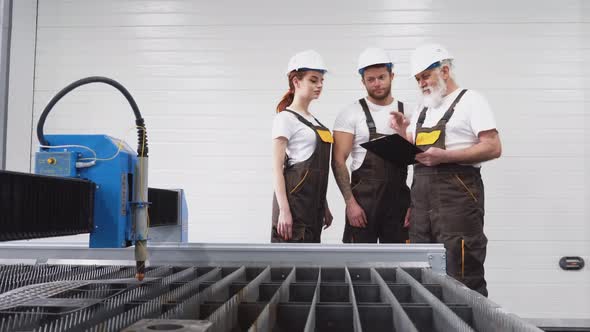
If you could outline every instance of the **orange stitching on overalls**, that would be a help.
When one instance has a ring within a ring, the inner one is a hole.
[[[465,243],[464,239],[461,239],[461,278],[464,279],[465,261]]]
[[[461,179],[456,173],[455,176],[458,180],[459,180],[460,184],[464,187],[473,199],[476,203],[477,202],[477,198],[475,196],[472,192]]]
[[[305,180],[309,172],[309,170],[306,170],[306,172],[303,177],[299,182],[290,192],[290,194],[294,193],[303,183]]]

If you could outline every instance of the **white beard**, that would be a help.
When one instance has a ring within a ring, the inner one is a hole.
[[[429,87],[425,88],[422,92],[422,104],[426,107],[431,108],[435,108],[441,105],[443,99],[447,91],[447,87],[446,83],[443,79],[439,77],[436,87]],[[430,91],[430,94],[424,94],[425,91]]]

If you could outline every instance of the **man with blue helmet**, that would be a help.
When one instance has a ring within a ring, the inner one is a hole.
[[[407,231],[404,227],[404,220],[410,201],[410,191],[406,184],[407,167],[394,164],[363,148],[361,144],[370,140],[395,133],[389,125],[390,111],[404,112],[404,103],[393,99],[391,87],[394,76],[393,64],[388,55],[382,48],[368,48],[359,55],[358,71],[361,76],[361,81],[367,92],[367,96],[358,100],[341,111],[337,117],[334,127],[334,140],[332,158],[332,170],[346,203],[346,222],[343,237],[343,243],[403,243],[407,238]],[[350,174],[345,163],[350,155],[352,159]]]
[[[417,48],[411,55],[411,74],[415,79],[421,94],[421,104],[410,120],[398,113],[392,113],[392,127],[401,133],[406,133],[406,139],[425,151],[416,156],[417,163],[414,167],[414,176],[412,186],[412,207],[409,220],[409,229],[411,243],[443,243],[446,249],[446,269],[448,274],[484,296],[488,295],[484,269],[488,240],[484,233],[484,187],[480,171],[482,162],[501,157],[501,144],[492,109],[484,96],[476,91],[459,87],[454,71],[454,57],[440,44],[426,44]]]

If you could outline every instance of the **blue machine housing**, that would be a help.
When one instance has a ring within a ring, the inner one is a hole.
[[[132,228],[133,220],[133,212],[131,204],[133,197],[133,181],[140,178],[135,172],[138,159],[136,153],[125,143],[105,135],[44,135],[52,146],[71,146],[58,148],[44,148],[36,154],[35,173],[44,175],[81,178],[90,180],[96,184],[94,212],[94,229],[90,234],[90,248],[110,248],[125,247],[133,245],[135,241]],[[95,164],[89,167],[76,167],[76,163],[89,163],[96,157],[87,149],[75,146],[84,146],[94,151],[97,159]]]

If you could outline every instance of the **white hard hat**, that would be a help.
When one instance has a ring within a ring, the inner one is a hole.
[[[380,64],[386,64],[390,65],[390,71],[393,67],[393,63],[387,53],[383,49],[379,48],[366,48],[360,55],[358,61],[358,65],[357,69],[362,76],[363,69],[369,66]]]
[[[316,70],[326,72],[327,68],[320,54],[313,50],[307,50],[298,53],[291,57],[288,64],[287,71],[287,76],[292,70],[309,69]]]
[[[423,71],[439,64],[440,61],[449,59],[453,59],[453,56],[443,47],[441,45],[432,43],[433,44],[426,44],[419,47],[414,50],[411,56],[411,75],[414,76],[422,72]]]

